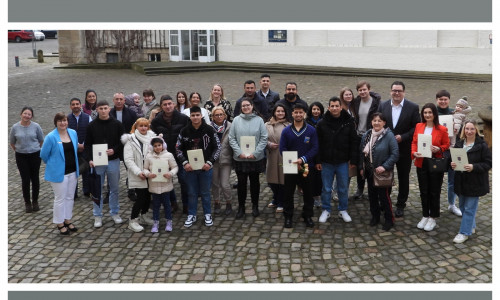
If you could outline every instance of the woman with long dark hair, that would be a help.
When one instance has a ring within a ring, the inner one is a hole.
[[[97,100],[97,95],[95,91],[91,89],[88,89],[85,94],[85,102],[82,108],[85,113],[91,116],[92,120],[97,119],[98,115],[96,108]]]
[[[411,158],[415,160],[415,164],[417,171],[417,177],[419,185],[420,194],[422,205],[422,218],[416,227],[428,231],[432,231],[436,225],[436,220],[440,215],[440,198],[441,188],[443,180],[444,172],[431,172],[427,161],[431,158],[424,158],[422,154],[418,152],[418,142],[419,134],[431,135],[432,141],[431,149],[433,157],[438,158],[443,157],[443,152],[449,150],[450,142],[448,135],[447,128],[439,124],[438,112],[436,106],[432,103],[427,103],[422,107],[421,114],[421,122],[416,124],[411,147]]]

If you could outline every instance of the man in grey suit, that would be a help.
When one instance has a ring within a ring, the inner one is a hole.
[[[403,217],[405,208],[409,193],[409,175],[411,167],[411,144],[416,124],[421,122],[419,111],[419,106],[415,103],[405,99],[405,84],[400,81],[396,81],[391,84],[391,99],[382,102],[377,110],[382,113],[387,120],[386,126],[392,130],[398,143],[400,156],[396,164],[398,176],[399,192],[397,199],[395,217]]]

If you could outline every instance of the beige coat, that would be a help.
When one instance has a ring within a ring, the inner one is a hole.
[[[153,161],[158,160],[162,160],[168,162],[169,168],[169,173],[172,174],[172,178],[167,182],[155,182],[150,178],[148,178],[149,186],[149,193],[160,194],[167,192],[170,192],[173,188],[173,176],[177,174],[178,170],[178,167],[173,155],[169,151],[163,150],[160,154],[156,154],[154,151],[150,151],[147,155],[144,162],[144,174],[148,177],[151,172]]]
[[[280,184],[284,184],[284,179],[282,161],[282,157],[279,152],[279,147],[276,149],[269,149],[270,142],[274,143],[279,144],[282,131],[287,126],[291,124],[287,121],[281,122],[276,122],[273,118],[265,124],[268,134],[268,146],[266,147],[267,159],[267,165],[266,174],[268,183]]]

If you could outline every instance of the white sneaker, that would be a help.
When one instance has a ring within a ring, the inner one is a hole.
[[[145,214],[141,214],[138,219],[139,224],[148,225],[153,225],[154,221]]]
[[[196,221],[197,220],[196,216],[192,215],[188,215],[188,216],[184,224],[184,226],[188,228],[192,226]]]
[[[468,238],[469,237],[465,235],[458,233],[460,234],[457,234],[453,241],[455,243],[461,243],[465,242]]]
[[[436,224],[436,220],[433,218],[429,217],[429,218],[425,226],[424,225],[424,230],[427,231],[431,231],[435,228]]]
[[[144,228],[139,224],[138,219],[130,219],[128,227],[131,230],[135,232],[140,232],[144,230]]]
[[[123,221],[121,217],[117,214],[115,215],[113,215],[111,216],[115,224],[119,224],[123,223]]]
[[[94,226],[95,228],[99,228],[102,227],[102,217],[100,217],[96,216],[95,219]]]
[[[213,222],[211,214],[205,214],[205,224],[208,228],[209,227],[213,225]]]
[[[462,215],[462,213],[460,209],[454,205],[449,205],[448,209],[449,211],[457,216],[461,217]]]
[[[330,213],[328,211],[324,210],[323,211],[321,215],[318,220],[318,222],[323,223],[325,223],[330,216]]]
[[[417,224],[417,228],[420,229],[424,229],[424,228],[427,223],[429,219],[428,217],[423,217],[419,223]]]
[[[343,219],[345,223],[346,221],[347,223],[352,221],[352,220],[348,213],[346,212],[348,211],[340,211],[339,213],[339,217]]]

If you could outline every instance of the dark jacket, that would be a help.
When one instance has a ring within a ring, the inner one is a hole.
[[[370,95],[372,98],[372,103],[369,109],[369,110],[366,122],[367,126],[367,131],[372,128],[371,124],[371,120],[373,113],[377,112],[378,108],[380,104],[381,97],[378,93],[372,92],[370,90]],[[358,130],[359,118],[359,109],[361,101],[361,97],[357,95],[357,97],[353,99],[350,107],[354,112],[353,116],[355,120],[356,126],[356,130]]]
[[[151,129],[157,134],[162,134],[165,141],[167,145],[167,151],[168,151],[174,154],[175,152],[175,146],[177,142],[177,138],[182,128],[183,128],[190,122],[189,117],[181,113],[174,109],[170,125],[163,119],[164,113],[163,111],[159,112],[153,120],[151,124]]]
[[[308,105],[306,101],[302,100],[299,96],[300,95],[296,95],[296,99],[293,103],[285,99],[287,98],[284,98],[276,102],[275,105],[277,104],[281,104],[284,105],[284,106],[287,111],[287,119],[289,122],[293,122],[292,111],[293,111],[293,107],[295,104],[302,103],[306,108],[306,113],[308,109]]]
[[[260,97],[260,98],[264,99],[267,104],[268,108],[267,116],[268,114],[269,118],[269,120],[272,115],[272,111],[277,101],[281,100],[280,99],[279,93],[273,91],[269,89],[266,97],[264,95],[261,90],[257,91],[257,93]]]
[[[122,123],[124,130],[125,133],[130,133],[132,127],[138,118],[136,113],[130,109],[126,107],[123,107],[122,114]],[[117,117],[116,109],[112,108],[109,115],[118,120]]]
[[[391,170],[394,168],[394,164],[398,161],[399,157],[399,149],[396,141],[392,132],[388,127],[382,130],[384,130],[375,142],[371,149],[372,155],[372,165],[373,169],[374,169],[380,166],[384,167],[385,170]],[[363,151],[366,145],[370,140],[372,136],[372,130],[368,130],[363,136],[361,140],[359,151],[359,161],[358,168],[360,171],[363,167],[362,163],[365,157]]]
[[[81,112],[77,122],[77,120],[73,113],[71,113],[67,115],[68,121],[68,127],[76,131],[77,133],[78,138],[78,142],[79,144],[83,144],[85,140],[88,125],[89,125],[90,121],[90,117],[87,113]]]
[[[485,195],[489,192],[489,171],[492,167],[492,155],[485,141],[477,136],[473,147],[467,152],[468,162],[474,166],[472,172],[455,171],[454,191],[458,195],[477,197]],[[455,148],[463,148],[464,140],[458,140],[455,145]]]
[[[254,105],[254,109],[258,112],[265,122],[268,118],[269,119],[267,102],[256,92],[253,98],[251,99]],[[241,103],[244,98],[247,98],[245,93],[241,98],[236,101],[235,106],[233,113],[234,118],[235,117],[241,114]]]
[[[219,157],[221,148],[220,142],[216,133],[212,126],[205,124],[207,123],[202,122],[201,126],[197,129],[193,127],[191,123],[182,129],[178,137],[176,145],[176,155],[179,162],[183,166],[189,162],[187,152],[189,150],[202,149],[205,162],[212,167],[215,162]]]
[[[319,159],[315,159],[317,163],[323,163],[338,164],[350,161],[351,164],[357,164],[358,159],[359,139],[356,132],[354,120],[345,110],[341,110],[341,114],[338,118],[334,118],[328,110],[319,122],[316,128],[318,136],[319,146]]]
[[[87,132],[85,141],[84,145],[84,149],[85,157],[89,160],[93,160],[92,144],[107,144],[109,149],[113,149],[115,154],[108,156],[108,160],[113,160],[122,157],[123,153],[123,145],[121,141],[121,137],[124,132],[122,124],[118,121],[110,116],[107,120],[103,120],[98,117],[89,124],[87,128]]]

